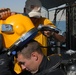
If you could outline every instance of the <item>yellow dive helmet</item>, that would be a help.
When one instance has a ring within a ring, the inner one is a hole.
[[[28,17],[21,14],[15,14],[17,15],[13,15],[11,16],[6,19],[4,24],[0,25],[0,31],[1,29],[0,33],[2,33],[4,40],[6,49],[7,48],[8,48],[18,40],[22,35],[23,34],[27,33],[30,29],[34,28],[34,26],[30,19],[29,17],[28,19]]]

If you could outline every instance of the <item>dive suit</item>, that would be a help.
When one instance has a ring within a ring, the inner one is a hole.
[[[61,69],[60,69],[59,65],[60,67],[61,61],[61,57],[58,55],[52,55],[54,56],[50,56],[48,57],[44,56],[42,62],[41,62],[38,72],[34,75],[65,75],[65,72]]]

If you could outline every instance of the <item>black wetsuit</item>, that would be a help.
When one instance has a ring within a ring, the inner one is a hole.
[[[61,58],[57,55],[53,55],[55,56],[50,56],[48,57],[44,56],[43,60],[39,68],[39,71],[34,75],[65,75],[65,73],[62,69],[61,70],[59,66],[61,62]]]

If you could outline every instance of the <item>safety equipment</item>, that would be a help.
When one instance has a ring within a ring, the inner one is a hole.
[[[30,29],[34,28],[34,26],[30,19],[26,16],[24,16],[21,14],[15,14],[17,15],[13,15],[9,17],[6,19],[4,24],[6,25],[2,26],[4,25],[0,25],[0,28],[4,27],[5,29],[2,31],[1,31],[0,32],[3,36],[5,44],[5,47],[8,48],[16,42],[22,35],[23,34],[27,33]],[[10,30],[11,27],[12,29],[12,33],[9,33],[5,30]],[[2,30],[1,28],[0,31],[1,29]]]
[[[40,1],[38,0],[27,0],[25,6],[26,10],[25,11],[29,16],[30,17],[40,17],[41,15],[41,9],[42,5]]]

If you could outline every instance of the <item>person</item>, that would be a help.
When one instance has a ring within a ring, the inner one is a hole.
[[[25,2],[24,13],[28,14],[28,15],[36,28],[40,25],[40,24],[46,26],[44,25],[49,25],[55,28],[57,27],[47,18],[41,16],[41,9],[42,5],[40,1],[38,0],[28,0]],[[43,47],[47,47],[47,38],[50,38],[52,36],[57,40],[61,42],[64,42],[65,40],[65,38],[61,35],[52,31],[50,31],[46,30],[48,31],[43,31],[43,35],[40,31],[35,38],[35,40],[37,40]],[[47,55],[47,49],[43,48],[42,50],[45,55]]]
[[[51,27],[56,27],[50,20],[46,18],[41,16],[41,9],[42,5],[40,1],[38,0],[27,0],[25,3],[24,12],[23,16],[24,14],[26,16],[27,14],[30,18],[35,27],[36,27],[37,29],[40,24],[45,26],[48,25],[53,26]],[[42,50],[43,54],[47,56],[47,48],[43,48],[43,47],[47,47],[47,41],[48,43],[47,38],[47,37],[50,38],[52,36],[58,40],[58,41],[63,42],[65,41],[65,38],[63,36],[51,31],[47,31],[41,32],[42,31],[38,32],[34,39],[34,40],[38,41],[41,45],[42,47],[43,45]],[[17,73],[21,73],[22,72],[19,66],[17,65],[19,64],[15,64],[14,71]],[[28,26],[27,25],[27,27],[28,27]],[[42,35],[42,33],[43,33],[43,34]]]
[[[9,17],[5,20],[0,20],[0,24],[1,28],[0,33],[0,75],[17,75],[14,70],[14,62],[15,64],[14,58],[14,54],[13,56],[12,51],[16,48],[14,46],[17,41],[20,41],[17,43],[19,44],[19,42],[20,42],[23,40],[20,40],[21,36],[24,41],[25,37],[24,39],[26,32],[28,32],[30,30],[31,30],[30,32],[32,31],[31,29],[34,29],[34,26],[29,17],[25,16],[21,14],[15,14],[17,15],[13,15]],[[27,40],[27,42],[30,38],[28,40],[27,37],[29,37],[29,34],[31,38],[31,34],[31,33],[28,33],[26,38]],[[28,28],[27,27],[27,25],[29,25]],[[25,30],[26,27],[28,29]],[[24,23],[23,21],[24,19]],[[11,39],[12,38],[14,39]]]
[[[18,63],[21,67],[23,71],[25,70],[26,72],[26,70],[30,73],[32,73],[29,75],[33,75],[31,74],[36,75],[65,75],[65,73],[61,68],[60,70],[59,66],[61,63],[61,57],[57,55],[51,56],[48,57],[44,55],[41,49],[41,47],[40,43],[39,43],[35,40],[30,40],[30,41],[17,51],[17,59]]]
[[[42,5],[41,2],[39,0],[28,0],[25,2],[24,13],[23,15],[28,15],[36,28],[41,24],[41,25],[49,25],[53,27],[57,27],[50,20],[46,18],[41,16],[41,7],[42,7]],[[37,40],[43,47],[47,47],[47,37],[50,38],[52,35],[57,40],[61,42],[64,42],[65,41],[65,38],[61,35],[51,31],[43,31],[43,34],[41,32],[38,33],[37,36],[35,37],[35,40]],[[43,52],[45,55],[47,55],[47,49],[45,48],[42,49]],[[17,14],[17,12],[12,12],[10,11],[10,15],[14,15],[14,14]],[[3,13],[6,14],[6,13]],[[15,13],[13,14],[13,13]],[[46,35],[44,36],[44,35]],[[45,36],[47,36],[45,37]],[[6,17],[7,18],[7,17]]]
[[[41,17],[41,7],[42,7],[42,5],[41,2],[39,0],[28,0],[26,1],[26,4],[24,8],[24,13],[28,14],[29,17],[29,16],[34,25],[35,25],[35,27],[38,27],[39,24],[42,24],[42,25],[51,25],[51,26],[56,27],[52,24],[52,22],[46,18],[44,17]],[[59,40],[59,41],[64,41],[64,38],[61,36],[53,32],[50,32],[48,31],[46,32],[46,31],[44,31],[46,34],[43,35],[40,31],[34,39],[37,40],[42,46],[47,46],[47,37],[45,37],[45,36],[48,36],[49,37],[53,35],[54,37],[57,38],[57,40]],[[44,48],[44,49],[42,49],[42,50],[44,54],[47,55],[47,50]],[[49,34],[49,35],[46,35]],[[29,8],[28,7],[29,7]],[[31,8],[30,7],[31,7]],[[30,8],[30,9],[29,8]],[[12,12],[11,12],[12,13]],[[27,27],[28,28],[28,27]],[[47,32],[48,32],[48,33]],[[44,35],[45,35],[45,36]],[[17,68],[16,69],[17,69]]]

